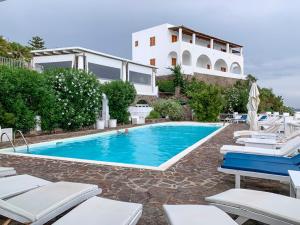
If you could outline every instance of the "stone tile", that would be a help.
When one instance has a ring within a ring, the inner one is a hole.
[[[222,158],[219,152],[219,148],[224,144],[234,144],[232,137],[233,131],[247,128],[244,124],[231,125],[196,149],[164,172],[130,168],[99,165],[54,160],[15,156],[0,155],[0,166],[14,166],[19,174],[29,174],[53,181],[57,181],[62,180],[97,184],[104,190],[101,196],[113,199],[132,202],[137,202],[144,205],[143,215],[138,225],[167,225],[162,208],[162,204],[206,204],[204,197],[212,195],[234,187],[234,177],[217,172],[217,168]],[[278,182],[259,179],[248,179],[242,182],[242,186],[246,188],[269,191],[288,195],[289,187]],[[48,140],[45,136],[41,140],[36,137],[31,137],[30,143]],[[62,138],[66,135],[54,135],[56,136],[49,139],[58,138]],[[92,132],[90,131],[81,131],[80,136]],[[250,221],[246,225],[256,225],[256,222]],[[69,134],[66,136],[78,136],[78,131],[75,135]]]

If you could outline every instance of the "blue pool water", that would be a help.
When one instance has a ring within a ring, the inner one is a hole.
[[[132,164],[150,166],[158,166],[165,162],[188,147],[220,128],[219,126],[204,126],[169,125],[165,126],[147,126],[143,128],[129,130],[129,134],[116,134],[116,133],[99,136],[94,136],[82,138],[70,141],[67,140],[62,142],[49,143],[45,145],[35,146],[31,146],[29,154],[74,158],[79,159],[92,160],[108,162]]]

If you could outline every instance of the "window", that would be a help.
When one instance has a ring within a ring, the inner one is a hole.
[[[121,70],[118,68],[111,67],[103,65],[91,63],[89,61],[88,66],[88,70],[94,74],[95,74],[98,79],[115,80],[120,80],[121,78]]]
[[[221,71],[224,72],[226,72],[226,68],[225,67],[221,67]]]
[[[172,42],[177,42],[177,35],[172,35]]]
[[[210,64],[207,64],[207,69],[211,69]]]
[[[156,65],[155,58],[151,58],[153,59],[150,59],[150,65],[155,66]]]
[[[134,83],[146,85],[151,85],[151,74],[140,73],[138,72],[133,71],[129,71],[129,81]]]
[[[155,46],[155,36],[151,37],[150,38],[150,46]]]
[[[172,58],[171,60],[171,64],[172,66],[176,66],[177,62],[176,58]]]
[[[138,43],[139,45],[138,41],[135,41],[135,47],[138,47]]]

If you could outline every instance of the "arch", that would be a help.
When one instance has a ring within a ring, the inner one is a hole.
[[[211,69],[211,61],[209,57],[208,56],[203,54],[204,55],[200,55],[197,60],[196,66],[200,68]]]
[[[230,72],[236,74],[241,74],[241,67],[239,63],[235,62],[233,63],[232,63],[230,68]]]
[[[175,51],[173,51],[169,53],[168,56],[168,65],[170,66],[174,66],[178,63],[177,54]]]
[[[147,101],[143,99],[139,99],[141,100],[138,100],[136,104],[138,104],[147,105],[145,104],[149,105]]]
[[[192,65],[191,53],[187,50],[185,50],[184,52],[183,50],[182,57],[182,64],[185,65],[189,66]]]
[[[214,69],[218,71],[226,72],[228,71],[228,67],[226,63],[223,59],[219,59],[215,62],[214,67]]]

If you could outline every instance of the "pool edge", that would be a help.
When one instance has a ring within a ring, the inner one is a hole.
[[[167,122],[151,124],[148,124],[140,126],[128,128],[129,130],[138,129],[149,126],[168,125],[168,124],[181,125],[204,125],[202,126],[219,125],[220,128],[200,140],[187,148],[183,150],[165,162],[158,166],[148,166],[144,165],[132,164],[121,163],[101,161],[81,159],[72,158],[64,157],[51,156],[39,155],[31,155],[23,153],[12,152],[12,148],[8,148],[0,149],[0,154],[8,155],[12,155],[24,157],[37,158],[65,161],[74,162],[93,164],[100,165],[109,166],[124,167],[128,168],[141,169],[161,171],[165,171],[184,157],[211,138],[224,129],[230,124],[226,123],[219,123],[221,122],[213,123],[208,123],[188,121],[183,122],[179,121],[175,122]],[[52,140],[47,142],[49,143],[63,141],[71,141],[80,137],[87,138],[95,136],[101,136],[111,134],[116,132],[116,130],[111,131],[101,132],[100,133],[85,135],[78,137],[65,138]],[[36,146],[45,144],[46,142],[42,142],[31,144],[31,146]],[[25,146],[18,146],[16,149],[24,147]],[[123,128],[119,130],[124,130]]]

